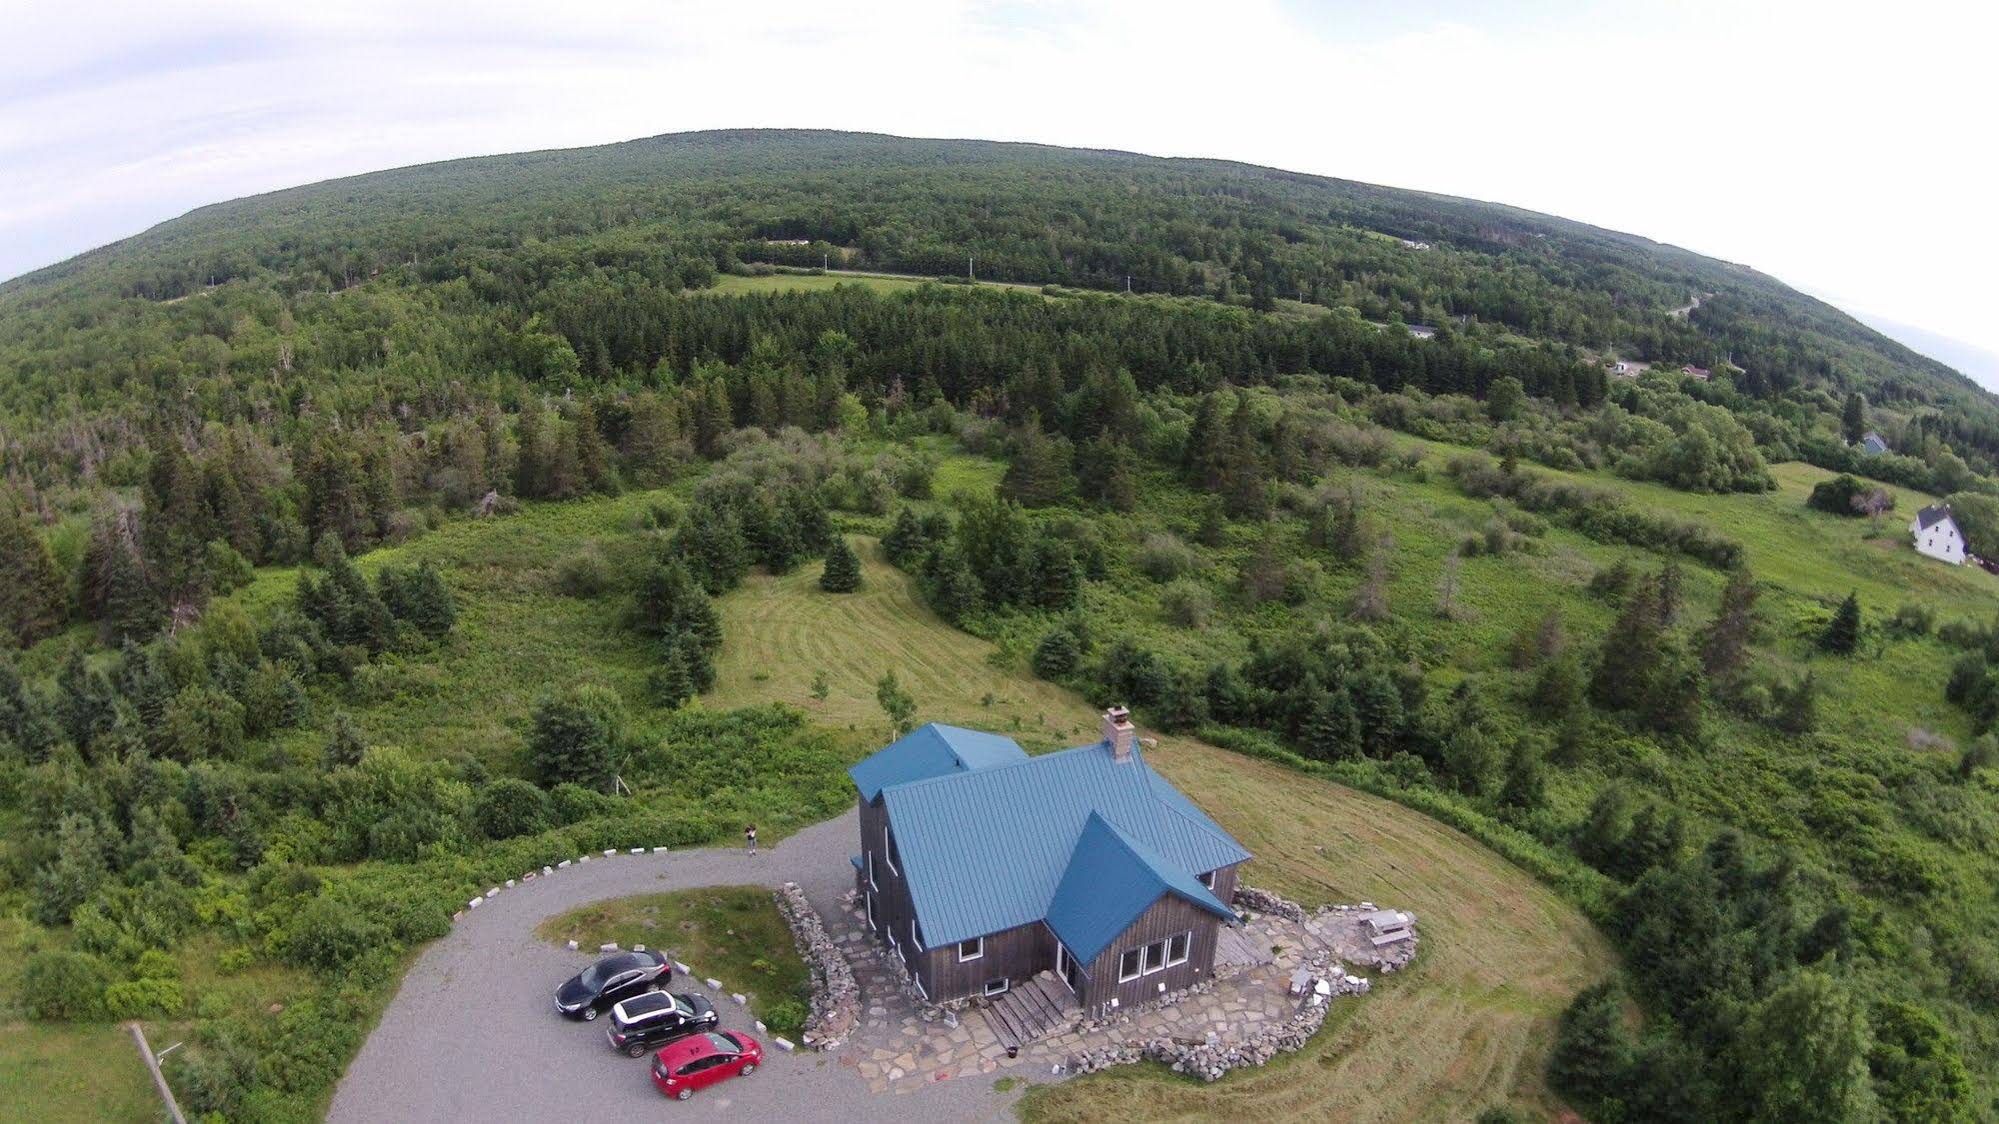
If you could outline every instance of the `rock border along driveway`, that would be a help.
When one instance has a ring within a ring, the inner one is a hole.
[[[544,920],[594,901],[713,885],[798,883],[822,918],[836,916],[853,876],[847,858],[858,831],[854,812],[806,829],[753,857],[734,847],[594,856],[486,898],[420,954],[335,1092],[328,1118],[336,1124],[351,1122],[593,1120],[678,1110],[651,1085],[647,1061],[612,1053],[604,1039],[605,1020],[585,1024],[564,1019],[553,1010],[554,986],[597,957],[594,951],[569,951],[536,938],[533,931]],[[875,1095],[844,1051],[784,1053],[765,1034],[766,1060],[756,1074],[702,1090],[686,1109],[743,1120],[1009,1120],[1016,1093],[996,1094],[989,1080],[948,1080],[898,1096]],[[711,995],[729,1025],[756,1032],[726,995]],[[673,990],[707,992],[698,979],[676,974]],[[711,965],[691,964],[697,975],[714,971]]]

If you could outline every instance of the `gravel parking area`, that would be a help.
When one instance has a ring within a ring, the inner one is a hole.
[[[444,937],[423,952],[336,1090],[328,1119],[337,1122],[600,1120],[636,1113],[702,1113],[742,1119],[911,1121],[1011,1119],[1016,1092],[996,1093],[988,1081],[954,1080],[899,1095],[873,1094],[845,1051],[783,1053],[763,1034],[767,1059],[755,1074],[705,1089],[683,1105],[665,1099],[650,1082],[649,1061],[611,1052],[604,1038],[605,1020],[573,1023],[553,1010],[554,986],[596,958],[595,949],[571,952],[537,939],[533,930],[546,918],[598,900],[713,885],[799,883],[823,918],[835,916],[852,879],[848,858],[858,829],[852,812],[786,838],[754,858],[733,847],[599,858],[505,891],[469,913]],[[755,1028],[727,995],[710,994],[727,1027]],[[672,990],[709,993],[699,980],[676,977]]]

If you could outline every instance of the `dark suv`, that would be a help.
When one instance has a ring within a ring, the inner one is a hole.
[[[622,1050],[634,1058],[643,1057],[649,1050],[695,1033],[713,1029],[718,1024],[718,1016],[707,999],[698,995],[675,995],[663,992],[653,992],[636,996],[617,1004],[612,1010],[613,1023],[607,1030],[607,1039],[614,1050]]]

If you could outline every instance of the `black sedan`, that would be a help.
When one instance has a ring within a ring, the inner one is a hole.
[[[649,950],[620,953],[603,958],[560,986],[556,998],[556,1009],[565,1016],[594,1020],[604,1010],[622,1001],[664,987],[671,979],[672,971],[665,954]]]
[[[695,1033],[714,1029],[718,1023],[718,1016],[710,1002],[700,995],[675,995],[663,992],[654,992],[637,996],[619,1003],[612,1009],[613,1024],[606,1030],[611,1049],[624,1051],[634,1058],[642,1057],[650,1050]]]

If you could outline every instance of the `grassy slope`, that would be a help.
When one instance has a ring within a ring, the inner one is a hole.
[[[1336,1116],[1407,1119],[1470,1114],[1492,1101],[1516,1097],[1548,1107],[1540,1073],[1556,1015],[1572,993],[1609,970],[1608,947],[1583,918],[1528,876],[1462,835],[1406,808],[1191,741],[1175,739],[1155,752],[1158,765],[1258,855],[1245,877],[1312,901],[1381,900],[1423,915],[1427,942],[1419,967],[1343,1013],[1340,1022],[1293,1062],[1205,1087],[1138,1069],[1089,1079],[1038,1099],[1039,1111],[1063,1117],[1251,1113],[1289,1118],[1330,1107]],[[866,590],[837,598],[816,589],[817,565],[781,579],[755,579],[720,602],[726,637],[718,667],[717,703],[804,699],[814,671],[825,671],[831,689],[821,720],[881,727],[872,684],[885,664],[919,683],[920,717],[1019,732],[1029,744],[1073,744],[1088,737],[1093,711],[1076,695],[992,661],[994,646],[952,629],[919,603],[909,577],[887,567],[872,548],[864,554]]]

